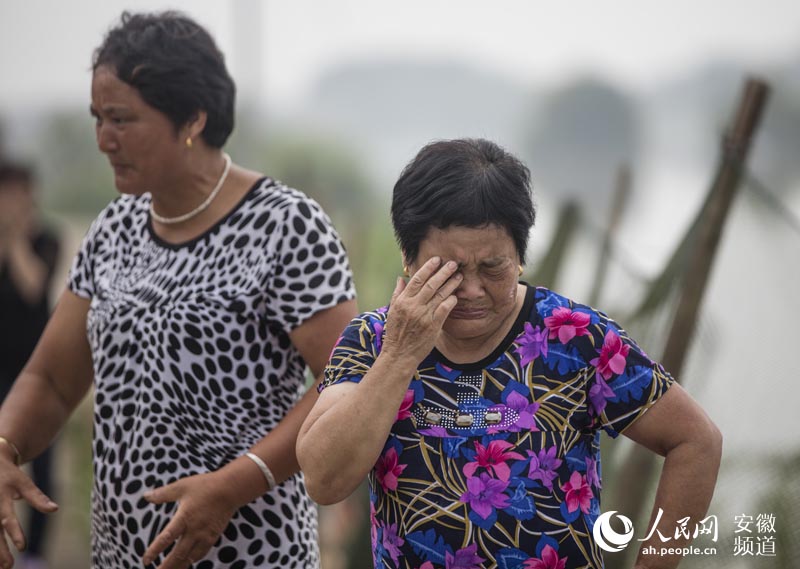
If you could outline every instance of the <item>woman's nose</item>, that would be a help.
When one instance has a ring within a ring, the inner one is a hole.
[[[104,124],[101,124],[96,127],[96,132],[97,144],[100,151],[107,154],[112,153],[118,149],[118,144],[116,137],[111,128]]]
[[[458,299],[465,300],[470,300],[480,298],[483,294],[483,287],[480,279],[473,275],[463,273],[463,278],[461,283],[454,293]]]

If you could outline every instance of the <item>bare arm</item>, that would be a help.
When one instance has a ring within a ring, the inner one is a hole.
[[[0,409],[0,434],[13,442],[19,449],[23,463],[30,460],[42,452],[50,443],[88,391],[93,380],[92,360],[86,333],[86,318],[90,302],[67,290],[59,301],[32,355]]]
[[[674,384],[652,408],[626,430],[624,434],[636,442],[665,457],[649,527],[654,523],[659,507],[664,511],[658,526],[663,535],[674,538],[678,520],[689,516],[692,524],[700,521],[707,511],[712,497],[721,459],[722,439],[721,433],[702,409],[679,384]],[[641,550],[652,545],[659,550],[663,545],[655,532],[650,539],[642,544],[636,563],[636,569],[672,569],[678,566],[682,556],[643,555]],[[677,548],[684,547],[692,541],[681,537],[669,542],[669,546]]]
[[[298,440],[298,453],[306,478],[306,484],[310,495],[319,503],[325,505],[341,501],[354,491],[376,463],[389,435],[404,396],[418,364],[413,360],[397,358],[383,352],[370,370],[359,383],[346,382],[326,388],[321,394],[318,402],[311,412]]]
[[[406,286],[400,279],[391,301],[381,353],[358,384],[342,384],[326,388],[302,428],[298,440],[298,458],[305,474],[308,491],[318,503],[329,504],[342,500],[354,490],[374,465],[387,439],[406,391],[419,363],[432,349],[445,320],[456,303],[454,292],[462,280],[455,263],[449,263],[439,269],[440,260],[431,259],[413,276]]]
[[[11,442],[18,448],[22,462],[32,459],[47,447],[89,389],[93,377],[91,355],[86,336],[86,318],[89,302],[67,291],[62,296],[35,350],[0,409],[0,434]],[[9,445],[0,445],[0,516],[4,533],[12,540],[18,549],[24,548],[25,539],[14,511],[13,500],[15,496],[22,496],[35,508],[45,513],[57,510],[57,505],[44,495],[14,463],[14,453]],[[0,539],[0,563],[7,568],[13,564],[5,539]]]
[[[272,471],[278,483],[282,482],[300,470],[295,449],[298,434],[305,419],[318,399],[316,381],[295,406],[281,421],[280,424],[250,450],[263,459]],[[332,349],[339,335],[357,312],[356,301],[351,300],[317,314],[289,334],[292,342],[298,349],[315,377],[320,377]],[[246,457],[241,457],[226,466],[234,477],[234,468],[238,471],[240,483],[244,483],[246,474],[250,485],[243,485],[239,501],[244,505],[266,492],[266,484],[263,476],[254,463]]]

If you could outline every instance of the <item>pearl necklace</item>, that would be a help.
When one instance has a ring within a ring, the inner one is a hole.
[[[163,224],[176,224],[185,221],[194,217],[206,209],[215,198],[221,189],[229,173],[231,165],[231,158],[227,153],[223,153],[225,164],[223,172],[216,185],[203,203],[202,203],[193,210],[185,214],[175,217],[166,217],[156,214],[152,200],[150,206],[150,213],[153,219]]]

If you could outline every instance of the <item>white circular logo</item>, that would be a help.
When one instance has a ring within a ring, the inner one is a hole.
[[[600,515],[594,524],[593,533],[594,538],[600,548],[609,552],[617,552],[622,551],[633,538],[633,524],[629,518],[621,514],[616,516],[622,521],[624,528],[624,533],[618,533],[611,528],[610,519],[617,511],[610,511]]]

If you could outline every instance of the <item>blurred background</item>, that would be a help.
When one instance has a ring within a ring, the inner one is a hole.
[[[235,161],[301,189],[324,206],[343,238],[353,266],[362,310],[386,304],[402,264],[389,224],[388,207],[394,179],[422,145],[434,139],[468,136],[491,138],[522,158],[531,168],[539,214],[531,240],[527,279],[603,309],[629,330],[655,360],[664,352],[685,285],[694,277],[690,263],[723,160],[723,136],[734,120],[745,81],[753,76],[767,83],[771,92],[754,133],[714,257],[706,259],[712,268],[681,374],[682,383],[711,415],[726,436],[723,466],[710,514],[717,515],[720,536],[715,544],[702,535],[696,544],[717,547],[717,555],[687,557],[680,567],[800,567],[800,480],[800,438],[796,418],[800,393],[795,325],[800,312],[800,9],[796,0],[676,1],[657,4],[633,1],[546,3],[512,0],[492,4],[471,0],[341,1],[145,1],[91,0],[78,3],[31,0],[0,3],[0,156],[33,164],[38,176],[38,198],[48,220],[63,238],[58,294],[71,259],[91,219],[116,195],[109,166],[95,147],[92,118],[88,114],[91,53],[123,10],[181,9],[207,27],[217,39],[238,87],[237,127],[227,149]],[[91,411],[87,401],[63,432],[56,447],[57,499],[62,506],[51,527],[48,556],[53,569],[88,567]],[[323,568],[371,567],[366,495],[322,511]],[[637,469],[626,440],[616,440],[604,448],[604,511],[624,508],[629,479],[651,494],[654,483]],[[774,514],[774,533],[750,534],[765,544],[774,536],[775,557],[740,550],[735,516]],[[608,567],[624,566],[622,554],[606,554]],[[647,523],[635,517],[636,537],[644,537]]]

